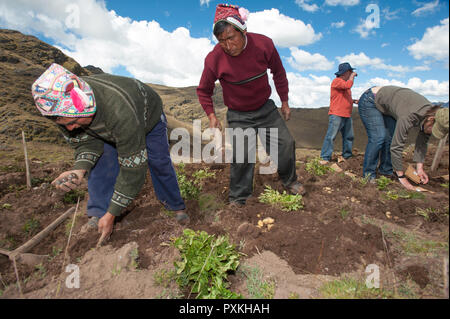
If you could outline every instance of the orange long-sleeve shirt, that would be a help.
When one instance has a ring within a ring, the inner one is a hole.
[[[330,101],[330,106],[328,114],[331,115],[331,114],[347,118],[351,117],[352,112],[353,104],[351,89],[353,85],[353,81],[351,80],[346,81],[338,77],[336,77],[332,82],[331,86]]]

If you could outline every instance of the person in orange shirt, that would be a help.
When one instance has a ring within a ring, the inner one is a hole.
[[[352,156],[352,149],[354,137],[353,131],[352,118],[351,119],[353,103],[357,104],[358,101],[352,99],[351,88],[357,75],[349,63],[346,62],[339,65],[339,70],[335,73],[336,77],[331,84],[330,105],[328,115],[329,113],[329,123],[321,151],[321,159],[326,162],[330,161],[332,156],[334,141],[339,131],[342,133],[343,149],[342,155],[345,160]]]

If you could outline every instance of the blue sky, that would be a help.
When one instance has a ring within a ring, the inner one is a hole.
[[[248,31],[266,34],[274,40],[287,72],[290,85],[290,103],[292,107],[319,107],[329,105],[329,86],[340,62],[347,61],[357,68],[358,75],[352,92],[356,98],[367,88],[373,85],[396,85],[409,87],[421,93],[433,101],[448,101],[449,89],[449,2],[440,0],[409,1],[317,0],[282,0],[278,1],[260,0],[229,2],[249,9]],[[84,65],[91,64],[98,66],[108,72],[135,77],[147,82],[176,86],[193,86],[198,84],[203,67],[203,59],[216,43],[211,33],[216,4],[224,2],[209,0],[174,1],[64,0],[0,0],[0,27],[8,28],[35,35],[45,41],[58,47]]]

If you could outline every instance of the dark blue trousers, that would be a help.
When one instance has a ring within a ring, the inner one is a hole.
[[[164,114],[161,119],[146,137],[146,145],[148,156],[148,165],[150,172],[154,189],[158,199],[167,209],[172,211],[185,209],[185,205],[180,193],[176,174],[170,157],[168,140],[167,135],[167,124]],[[104,143],[104,152],[95,165],[90,174],[88,180],[88,189],[89,197],[87,207],[87,215],[101,218],[107,211],[114,191],[115,182],[119,172],[118,154],[116,148],[112,145]]]

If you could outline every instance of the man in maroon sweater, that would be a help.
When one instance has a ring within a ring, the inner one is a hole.
[[[276,158],[278,174],[284,186],[293,194],[305,194],[305,189],[297,180],[295,161],[295,143],[284,121],[281,117],[274,102],[270,99],[271,89],[268,80],[267,68],[271,70],[276,89],[282,103],[281,110],[285,120],[289,120],[290,112],[288,101],[288,83],[285,70],[278,53],[271,39],[263,35],[247,32],[245,23],[248,10],[230,5],[217,5],[213,32],[219,42],[207,56],[205,60],[205,65],[197,91],[198,98],[210,121],[209,127],[222,129],[221,125],[215,114],[212,98],[216,80],[219,80],[223,90],[224,103],[228,107],[227,116],[227,121],[230,128],[252,129],[257,130],[263,128],[270,129],[277,128],[278,135],[277,146],[278,150],[277,154],[272,154],[272,159]],[[236,163],[236,142],[233,142],[233,161],[230,168],[230,192],[229,197],[230,203],[245,204],[246,199],[252,195],[254,163],[248,161],[246,148],[244,163]],[[261,137],[269,155],[273,146],[267,138]]]

